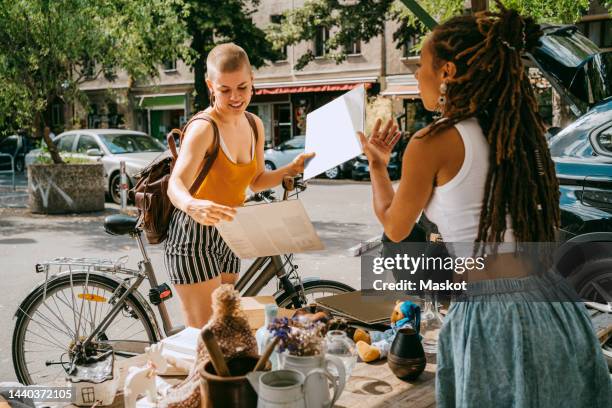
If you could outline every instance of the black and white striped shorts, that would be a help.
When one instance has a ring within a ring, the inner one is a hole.
[[[165,266],[172,284],[192,284],[206,281],[218,277],[222,273],[240,273],[240,260],[227,245],[214,226],[205,226],[198,223],[183,211],[175,209],[171,217],[168,234],[165,242],[164,253]]]

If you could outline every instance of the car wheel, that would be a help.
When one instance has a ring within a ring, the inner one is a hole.
[[[265,161],[265,167],[266,171],[272,171],[276,169],[275,165],[270,161]]]
[[[581,299],[588,301],[606,304],[612,302],[612,259],[608,258],[602,258],[589,261],[577,267],[568,277],[569,282],[577,292]]]
[[[109,194],[111,201],[117,204],[121,204],[120,182],[121,176],[120,172],[115,172],[112,176],[109,183]],[[128,179],[128,191],[131,187],[130,183]],[[129,196],[127,202],[130,202]]]
[[[339,179],[341,176],[341,171],[339,167],[337,166],[333,168],[326,171],[325,172],[325,176],[329,179]]]

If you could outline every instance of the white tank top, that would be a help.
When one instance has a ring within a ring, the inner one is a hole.
[[[469,118],[454,125],[460,135],[463,142],[465,154],[462,166],[457,174],[450,181],[439,187],[435,187],[428,203],[424,211],[429,220],[436,224],[443,240],[448,243],[461,242],[474,242],[477,236],[487,174],[489,166],[489,145],[476,118]],[[504,242],[514,242],[514,236],[511,227],[511,218],[507,216],[507,228],[504,237]]]

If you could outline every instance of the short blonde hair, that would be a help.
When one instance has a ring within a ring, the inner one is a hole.
[[[234,72],[244,67],[251,71],[251,65],[247,54],[242,47],[230,42],[216,45],[209,53],[206,60],[207,72],[207,78],[210,78],[212,73],[221,72],[225,73]]]

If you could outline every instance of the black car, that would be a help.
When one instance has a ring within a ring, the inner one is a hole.
[[[23,172],[25,169],[25,155],[31,150],[30,143],[27,137],[19,135],[12,135],[1,139],[0,140],[0,153],[4,153],[0,157],[0,170],[11,170],[11,158],[6,156],[6,154],[11,155],[14,160],[15,172]]]
[[[370,178],[369,168],[369,164],[366,156],[362,154],[355,159],[352,165],[351,178],[355,180],[361,180]],[[387,168],[389,175],[389,177],[393,180],[399,179],[401,172],[401,167],[400,152],[395,151],[391,154],[391,158]]]
[[[555,165],[560,187],[561,226],[559,240],[564,243],[558,252],[557,268],[572,282],[582,298],[601,303],[612,302],[612,53],[603,51],[581,34],[575,26],[543,26],[542,45],[531,55],[526,55],[528,62],[538,67],[551,84],[563,98],[578,119],[548,139],[551,155]]]

